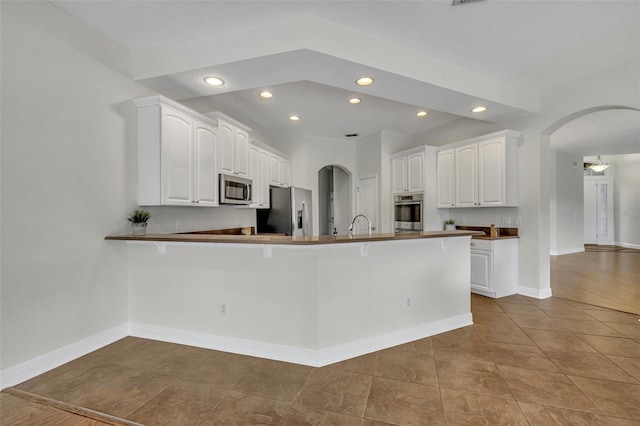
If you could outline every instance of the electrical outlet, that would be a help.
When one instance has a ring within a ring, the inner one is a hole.
[[[220,306],[220,310],[221,314],[226,316],[229,315],[229,305],[226,303],[222,303]]]
[[[522,224],[522,217],[516,217],[516,221],[515,222],[517,226],[521,226]]]
[[[176,230],[181,230],[182,228],[182,224],[180,220],[176,220],[175,224]]]
[[[405,306],[407,309],[411,307],[412,301],[410,297],[407,297],[405,300]]]

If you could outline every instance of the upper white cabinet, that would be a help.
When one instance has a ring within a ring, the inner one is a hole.
[[[438,153],[437,172],[437,206],[441,208],[462,207],[506,207],[518,205],[518,139],[521,133],[509,130],[503,131],[441,147]]]
[[[446,149],[438,152],[436,165],[437,171],[437,207],[442,208],[455,207],[455,149]]]
[[[278,154],[270,153],[269,158],[269,185],[287,187],[291,185],[291,166],[290,161]]]
[[[160,96],[135,99],[138,110],[138,179],[139,183],[138,192],[139,204],[144,206],[161,205],[218,206],[218,184],[216,164],[217,125],[215,121],[168,99]]]
[[[392,189],[394,194],[410,192],[423,192],[425,188],[425,148],[421,147],[391,155],[391,163]]]
[[[217,112],[210,114],[217,119],[218,125],[218,165],[219,173],[230,174],[245,177],[249,177],[249,134],[251,129],[221,113]]]

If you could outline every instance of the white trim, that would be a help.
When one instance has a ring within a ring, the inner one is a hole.
[[[585,252],[585,249],[583,245],[582,247],[578,248],[569,249],[563,250],[552,250],[550,251],[550,255],[554,256],[570,254]]]
[[[523,286],[518,286],[518,290],[517,294],[518,294],[538,299],[544,299],[552,297],[551,287],[541,289],[537,289]]]
[[[0,371],[0,389],[12,386],[34,377],[87,354],[109,344],[128,336],[128,322],[120,325],[66,346]]]
[[[323,366],[358,356],[452,330],[473,324],[471,314],[469,313],[403,330],[369,338],[328,349],[320,350],[293,347],[219,336],[151,326],[143,324],[130,323],[130,335],[137,337],[193,346],[252,356],[317,367]]]
[[[634,244],[630,243],[618,242],[617,241],[613,243],[617,246],[628,248],[636,249],[640,249],[640,244]]]
[[[369,353],[417,340],[463,327],[468,326],[473,324],[471,312],[469,313],[421,325],[411,328],[369,338],[324,350],[318,351],[318,368],[326,365],[345,360]]]

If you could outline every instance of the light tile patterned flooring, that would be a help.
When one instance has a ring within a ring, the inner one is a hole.
[[[148,425],[353,425],[372,426],[397,425],[640,425],[640,324],[638,316],[556,298],[542,300],[513,296],[497,300],[471,295],[474,325],[322,368],[315,368],[136,338],[127,338],[21,384],[15,388]],[[47,414],[46,421],[39,423],[32,409],[19,412],[13,396],[1,393],[1,424],[100,424],[65,419],[68,413],[60,410],[58,421]]]

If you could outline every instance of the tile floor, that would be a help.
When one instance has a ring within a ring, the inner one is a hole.
[[[474,325],[322,368],[315,368],[136,338],[127,338],[16,386],[21,390],[95,410],[147,425],[356,425],[367,426],[408,425],[640,425],[640,323],[637,316],[556,298],[542,300],[513,296],[497,300],[471,295]],[[15,410],[11,410],[10,398],[2,393],[1,425],[19,424]],[[48,419],[45,424],[65,424]]]

